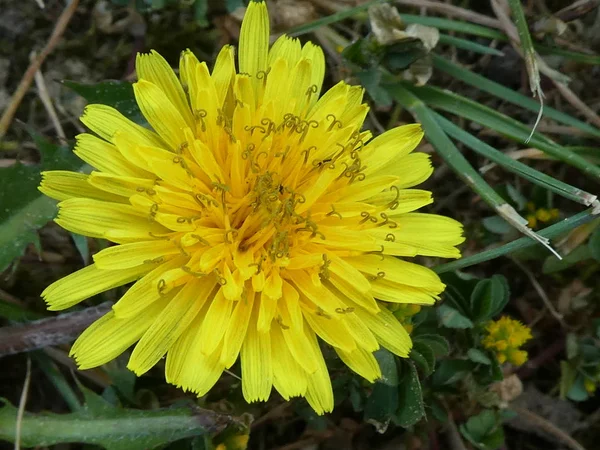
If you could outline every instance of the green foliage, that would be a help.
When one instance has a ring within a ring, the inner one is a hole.
[[[600,335],[600,319],[596,319],[593,323],[593,327],[585,334],[581,336],[571,333],[567,335],[566,344],[566,353],[567,359],[561,362],[561,370],[560,393],[562,398],[568,398],[574,401],[583,401],[587,400],[594,395],[600,382],[600,345],[598,338]]]
[[[189,407],[185,407],[144,411],[118,407],[113,405],[91,391],[82,387],[85,403],[84,407],[70,414],[41,413],[37,414],[25,413],[21,426],[21,442],[25,447],[45,446],[63,443],[74,442],[99,445],[108,450],[147,450],[161,447],[170,442],[182,439],[222,431],[229,423],[229,418],[210,411]],[[14,443],[17,415],[17,409],[2,399],[3,406],[0,410],[0,438]]]
[[[145,121],[137,104],[135,98],[132,84],[124,81],[105,81],[94,84],[84,84],[66,80],[63,84],[81,96],[90,104],[99,103],[114,107],[126,117],[137,123],[144,123]]]
[[[460,431],[465,438],[477,448],[483,450],[494,450],[500,447],[504,441],[504,434],[498,414],[490,410],[485,410],[480,413],[469,418],[466,423],[460,426]]]
[[[81,161],[73,155],[69,147],[56,145],[34,132],[29,131],[40,153],[41,161],[39,165],[29,166],[19,163],[7,168],[0,168],[0,216],[0,272],[6,269],[13,260],[22,255],[28,244],[33,243],[39,248],[39,242],[37,230],[54,217],[56,211],[55,202],[51,199],[42,195],[37,188],[41,179],[41,171],[58,169],[75,170],[81,166]]]

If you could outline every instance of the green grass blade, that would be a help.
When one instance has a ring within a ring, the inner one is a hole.
[[[461,269],[495,259],[502,256],[537,245],[538,243],[526,237],[523,237],[501,246],[487,250],[471,256],[465,257],[459,260],[435,266],[433,269],[438,274]],[[591,208],[569,218],[548,227],[538,232],[543,237],[549,239],[555,238],[579,226],[589,222],[599,217],[593,214],[593,209]]]
[[[549,55],[554,55],[561,56],[574,61],[587,64],[596,65],[600,65],[600,55],[578,52],[571,51],[571,50],[548,46],[541,44],[534,44],[535,48],[540,54]]]
[[[82,407],[77,395],[58,368],[48,355],[41,351],[31,352],[33,358],[55,387],[59,392],[72,411],[79,411]]]
[[[494,48],[484,45],[465,39],[459,38],[452,36],[444,34],[439,34],[439,43],[453,46],[464,50],[471,51],[476,53],[492,55],[497,56],[504,56],[504,53]]]
[[[507,169],[523,177],[536,184],[552,191],[564,197],[587,206],[591,205],[596,200],[595,196],[538,171],[516,160],[497,150],[459,127],[439,114],[434,112],[434,116],[440,126],[448,135],[461,142],[476,152]]]
[[[539,102],[504,86],[488,79],[456,64],[441,56],[432,54],[432,58],[434,67],[461,81],[504,100],[528,110],[535,112],[539,111]],[[545,116],[563,124],[575,127],[589,134],[600,138],[600,129],[588,124],[558,110],[545,106],[544,111]]]
[[[358,6],[342,11],[302,25],[292,28],[285,33],[291,36],[299,36],[310,32],[320,27],[332,24],[346,19],[366,10],[371,6],[378,3],[383,3],[387,0],[372,0]]]
[[[387,86],[389,93],[398,103],[407,109],[422,124],[426,137],[446,163],[461,179],[467,185],[480,195],[483,200],[489,205],[505,220],[522,233],[546,245],[549,250],[554,252],[547,240],[540,237],[527,226],[527,221],[493,189],[469,163],[439,125],[434,116],[434,112],[427,107],[420,99],[399,84]]]
[[[523,52],[523,57],[525,61],[530,83],[531,92],[535,95],[541,95],[540,78],[535,51],[521,2],[521,0],[508,0],[520,41],[520,45]]]
[[[507,37],[501,32],[491,28],[462,21],[458,21],[449,19],[433,17],[405,14],[401,14],[401,17],[404,23],[409,24],[419,24],[434,27],[440,30],[456,31],[457,32],[479,36],[484,38],[495,39],[506,41]]]
[[[456,173],[461,179],[464,182],[480,195],[484,201],[495,210],[506,202],[483,178],[468,162],[440,127],[434,117],[433,112],[424,103],[401,86],[397,85],[392,87],[388,87],[389,92],[396,101],[411,112],[411,113],[422,125],[428,140],[444,160]]]
[[[525,143],[529,137],[530,129],[522,123],[481,104],[449,91],[430,86],[416,87],[407,83],[401,83],[429,106],[447,111],[492,129],[518,142]],[[529,145],[536,148],[553,157],[577,168],[589,176],[600,179],[600,167],[592,165],[589,161],[564,147],[560,146],[549,138],[539,133],[534,133],[529,141]]]

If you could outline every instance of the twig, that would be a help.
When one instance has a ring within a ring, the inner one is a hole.
[[[535,53],[536,61],[539,71],[548,77],[553,83],[557,89],[566,100],[584,116],[595,125],[600,127],[600,117],[590,108],[572,91],[566,86],[565,82],[568,77],[549,67],[540,55]],[[520,42],[517,31],[514,25],[510,20],[500,3],[501,0],[491,0],[491,6],[502,25],[505,32],[510,40],[511,44],[517,53],[522,57],[524,56],[519,45]],[[506,3],[502,2],[503,6]]]
[[[41,70],[37,70],[34,76],[35,82],[38,90],[38,94],[47,113],[58,136],[63,142],[66,141],[66,136],[58,117],[47,89],[45,81],[43,76]],[[32,52],[31,57],[32,62],[35,58],[35,52]]]
[[[111,306],[111,302],[106,302],[98,306],[89,308],[76,312],[64,314],[58,316],[31,322],[24,325],[18,325],[0,328],[0,357],[13,354],[30,351],[49,346],[63,344],[71,342],[86,328],[93,322],[108,312]]]
[[[448,416],[448,420],[445,427],[448,446],[450,450],[467,450],[461,437],[455,422],[450,411],[447,408]]]
[[[31,376],[31,360],[28,355],[27,359],[27,363],[26,374],[18,408],[16,424],[15,429],[15,437],[14,450],[20,450],[21,442],[21,434],[22,424],[25,408],[27,401]]]
[[[24,306],[24,304],[20,299],[5,291],[1,289],[0,290],[0,300],[13,304],[17,306],[22,307]]]
[[[568,86],[553,79],[551,80],[557,89],[566,100],[585,117],[596,126],[600,128],[600,117],[575,94]]]
[[[561,314],[555,309],[546,293],[538,282],[533,274],[525,265],[515,258],[511,258],[514,263],[524,272],[530,281],[534,288],[553,317],[555,317],[563,327],[568,328],[566,324],[563,319],[563,315]]]
[[[55,27],[48,41],[43,49],[40,53],[30,64],[12,97],[8,106],[0,119],[0,139],[3,138],[21,102],[28,90],[37,72],[48,55],[54,50],[78,6],[79,0],[72,0],[65,8],[58,19]]]
[[[481,14],[456,6],[436,1],[424,0],[395,0],[394,3],[409,6],[420,7],[445,14],[452,17],[456,17],[471,22],[497,29],[503,29],[500,21],[491,17]]]
[[[576,441],[569,435],[565,432],[557,427],[549,421],[538,415],[528,410],[511,404],[510,409],[516,412],[522,418],[528,420],[539,429],[544,431],[556,438],[569,447],[574,450],[586,450],[583,446]]]

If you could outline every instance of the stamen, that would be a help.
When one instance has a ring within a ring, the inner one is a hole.
[[[181,271],[182,270],[188,274],[198,278],[199,278],[209,275],[207,274],[202,272],[198,272],[191,270],[188,266],[184,265],[181,267]]]
[[[334,125],[337,125],[339,130],[340,129],[343,127],[343,124],[338,120],[334,114],[328,114],[326,117],[327,121],[328,120],[332,119],[332,122],[327,131],[331,131],[333,129]]]

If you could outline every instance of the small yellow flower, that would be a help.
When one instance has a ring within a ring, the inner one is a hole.
[[[552,218],[552,214],[548,210],[544,208],[541,208],[536,211],[536,217],[539,221],[543,222],[547,222],[551,220]]]
[[[589,378],[585,378],[584,383],[584,387],[586,391],[590,394],[594,394],[597,388],[596,382],[593,380]]]
[[[433,304],[445,287],[437,275],[428,268],[396,258],[420,255],[459,258],[456,246],[464,241],[461,224],[447,217],[414,212],[433,201],[430,192],[413,188],[433,173],[428,154],[412,152],[424,136],[419,125],[400,126],[373,139],[370,131],[360,131],[368,111],[362,88],[341,82],[319,97],[325,73],[324,55],[320,47],[282,35],[269,50],[269,19],[264,2],[250,2],[242,25],[236,73],[233,47],[227,46],[220,51],[212,72],[188,50],[180,58],[179,79],[161,56],[154,52],[136,58],[138,82],[133,85],[137,103],[151,128],[139,127],[108,105],[88,105],[81,120],[94,134],[78,135],[75,153],[98,170],[88,175],[62,171],[44,172],[40,191],[60,201],[57,223],[69,231],[117,243],[95,254],[93,264],[51,285],[42,294],[51,310],[63,310],[103,291],[135,282],[107,314],[88,328],[70,350],[82,370],[102,365],[136,344],[127,367],[140,376],[166,356],[166,381],[203,396],[240,357],[243,396],[250,402],[267,399],[273,387],[286,399],[303,395],[318,414],[332,410],[334,402],[330,379],[317,337],[333,347],[345,364],[371,382],[382,376],[373,354],[381,345],[400,357],[407,357],[412,346],[410,336],[392,313],[378,302]]]
[[[486,329],[487,335],[483,338],[482,343],[484,347],[494,352],[499,362],[503,363],[507,361],[516,366],[522,365],[527,359],[527,353],[519,348],[532,338],[531,332],[530,328],[517,321],[505,316],[496,321],[493,321],[487,324]]]

